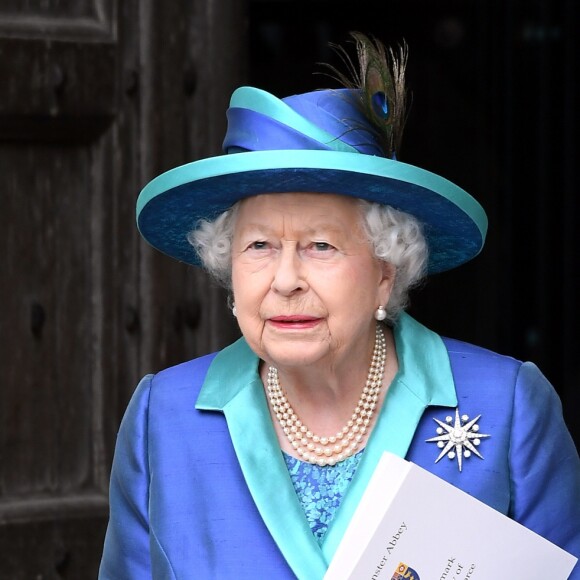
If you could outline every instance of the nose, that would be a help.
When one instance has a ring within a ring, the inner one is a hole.
[[[304,268],[296,247],[293,243],[292,245],[283,245],[279,254],[271,286],[272,290],[280,294],[287,296],[306,289],[307,285],[304,273]]]

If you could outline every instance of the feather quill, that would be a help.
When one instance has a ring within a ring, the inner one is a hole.
[[[358,32],[351,32],[350,36],[355,40],[358,68],[344,47],[332,44],[331,45],[346,67],[346,73],[329,64],[325,64],[331,71],[331,76],[345,87],[357,91],[357,104],[373,128],[373,134],[386,158],[396,158],[400,151],[407,112],[407,90],[405,84],[405,73],[408,55],[408,48],[406,43],[399,45],[397,50],[387,49],[377,38]]]

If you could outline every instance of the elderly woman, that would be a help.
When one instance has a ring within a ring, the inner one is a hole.
[[[355,35],[361,57],[360,88],[326,90],[280,99],[246,86],[232,94],[224,155],[181,166],[160,176],[145,187],[138,201],[138,227],[147,241],[167,255],[204,268],[232,291],[232,309],[244,337],[223,350],[143,378],[121,424],[111,478],[110,517],[100,574],[101,579],[190,578],[322,578],[382,453],[386,450],[413,461],[576,555],[580,554],[580,460],[562,418],[559,400],[537,367],[454,340],[443,339],[405,313],[408,291],[427,274],[455,268],[480,253],[486,232],[486,214],[471,196],[445,179],[395,159],[404,117],[403,61],[389,59],[381,45]],[[375,87],[372,66],[388,77],[386,87]],[[480,429],[482,437],[474,441],[460,435]],[[436,420],[451,427],[438,436]]]

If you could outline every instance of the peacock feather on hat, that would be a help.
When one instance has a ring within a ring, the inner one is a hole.
[[[358,62],[358,68],[346,49],[342,46],[334,44],[330,45],[338,55],[347,69],[346,74],[327,63],[321,63],[331,71],[331,76],[346,88],[355,90],[357,105],[370,123],[374,131],[373,135],[387,158],[395,158],[400,151],[407,112],[408,91],[405,85],[405,73],[408,55],[408,48],[406,43],[399,45],[397,50],[387,49],[377,38],[355,31],[350,33],[355,43]]]

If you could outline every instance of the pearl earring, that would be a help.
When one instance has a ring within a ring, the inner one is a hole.
[[[232,313],[234,317],[237,317],[237,310],[234,302],[232,305]]]
[[[384,306],[379,306],[375,312],[375,319],[378,321],[382,321],[386,319],[387,315],[386,311]]]

